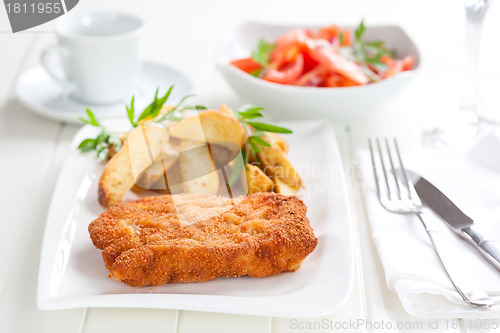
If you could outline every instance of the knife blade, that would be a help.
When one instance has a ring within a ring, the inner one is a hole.
[[[416,191],[424,204],[433,210],[436,214],[440,216],[455,233],[475,246],[479,251],[496,269],[500,271],[500,243],[486,238],[480,228],[474,223],[473,219],[468,216],[464,213],[443,193],[429,181],[414,172],[410,171],[408,173],[414,185]]]

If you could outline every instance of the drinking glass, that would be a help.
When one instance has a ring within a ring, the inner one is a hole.
[[[426,133],[427,138],[433,146],[455,149],[466,149],[473,143],[474,139],[482,130],[488,121],[483,116],[479,89],[478,74],[479,53],[483,22],[486,13],[492,0],[463,0],[466,17],[466,33],[464,79],[462,84],[461,99],[459,107],[454,114],[453,118],[448,121],[445,125],[432,129]]]

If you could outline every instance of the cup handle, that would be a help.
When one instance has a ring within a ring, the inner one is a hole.
[[[73,91],[73,86],[68,80],[61,65],[56,66],[52,56],[57,55],[60,60],[59,62],[64,61],[64,59],[67,55],[67,50],[59,45],[51,45],[43,50],[41,54],[41,63],[44,68],[51,78],[53,79],[66,90],[70,92]],[[59,66],[59,70],[55,68]]]

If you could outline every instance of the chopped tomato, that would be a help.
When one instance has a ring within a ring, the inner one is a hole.
[[[341,75],[357,84],[366,84],[370,82],[368,77],[356,63],[339,55],[331,45],[327,43],[321,43],[321,40],[317,40],[316,45],[313,51],[313,57],[321,64],[333,72]]]
[[[381,59],[382,62],[388,65],[389,68],[383,73],[382,77],[384,78],[388,78],[393,76],[400,72],[410,70],[413,66],[414,61],[413,57],[409,56],[407,56],[400,60],[391,58],[391,57],[386,56],[382,56]]]
[[[342,85],[341,83],[342,77],[338,75],[334,74],[329,76],[328,76],[325,81],[324,84],[325,87],[341,87]]]
[[[411,70],[414,65],[414,59],[410,56],[399,59],[387,55],[381,56],[380,61],[388,66],[373,65],[377,62],[369,60],[378,60],[377,54],[389,54],[381,41],[369,43],[362,40],[362,36],[357,36],[354,42],[353,30],[341,28],[333,24],[324,27],[315,32],[305,29],[296,29],[286,33],[276,40],[274,44],[270,44],[264,41],[260,41],[256,51],[260,58],[269,60],[268,65],[262,66],[250,58],[240,59],[230,63],[248,73],[253,74],[259,69],[259,78],[276,83],[302,86],[333,87],[344,87],[368,84],[372,82],[371,76],[366,72],[371,70],[375,75],[374,79],[385,79],[404,71]],[[359,27],[363,25],[363,20]]]
[[[402,64],[402,71],[407,71],[412,69],[414,64],[414,60],[413,57],[409,56],[406,56],[401,60]]]
[[[341,46],[350,46],[352,43],[352,35],[351,30],[347,29],[343,29],[342,31],[343,41],[341,44]]]
[[[287,63],[283,66],[276,68],[270,70],[264,74],[263,79],[271,82],[285,84],[289,84],[295,81],[302,74],[304,66],[304,59],[302,54],[298,53],[293,61]]]
[[[331,24],[331,25],[321,28],[315,35],[316,39],[324,39],[331,43],[336,39],[338,38],[340,32],[340,28],[336,25],[335,24]]]
[[[262,68],[262,66],[254,60],[251,58],[243,58],[245,59],[240,59],[232,61],[231,64],[232,65],[247,73],[251,74],[255,72],[257,70]]]
[[[283,52],[292,48],[297,48],[300,50],[302,50],[307,42],[311,37],[312,33],[308,30],[300,29],[302,30],[293,30],[279,38],[276,42],[276,46],[271,53],[270,57],[272,62],[278,59],[283,57]]]
[[[298,78],[293,84],[299,86],[322,86],[324,83],[325,79],[327,76],[327,71],[324,67],[320,66],[316,66],[316,67],[305,73]]]
[[[304,58],[304,71],[302,72],[306,73],[318,67],[319,63],[317,60],[312,57],[312,51],[311,53],[308,49],[307,51],[303,51],[302,54]]]
[[[394,67],[396,62],[395,59],[392,58],[386,55],[384,55],[380,57],[380,61],[383,63],[384,63],[390,67]]]

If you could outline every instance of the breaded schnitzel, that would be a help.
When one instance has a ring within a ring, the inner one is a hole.
[[[89,225],[90,236],[95,246],[102,251],[103,259],[111,277],[134,287],[150,285],[155,286],[171,282],[200,282],[223,277],[249,276],[256,277],[270,276],[285,271],[293,271],[299,268],[302,262],[315,248],[318,242],[306,216],[306,207],[301,200],[293,196],[286,196],[274,193],[258,193],[248,196],[231,199],[205,194],[191,194],[169,195],[144,198],[133,202],[123,202],[111,207]]]

